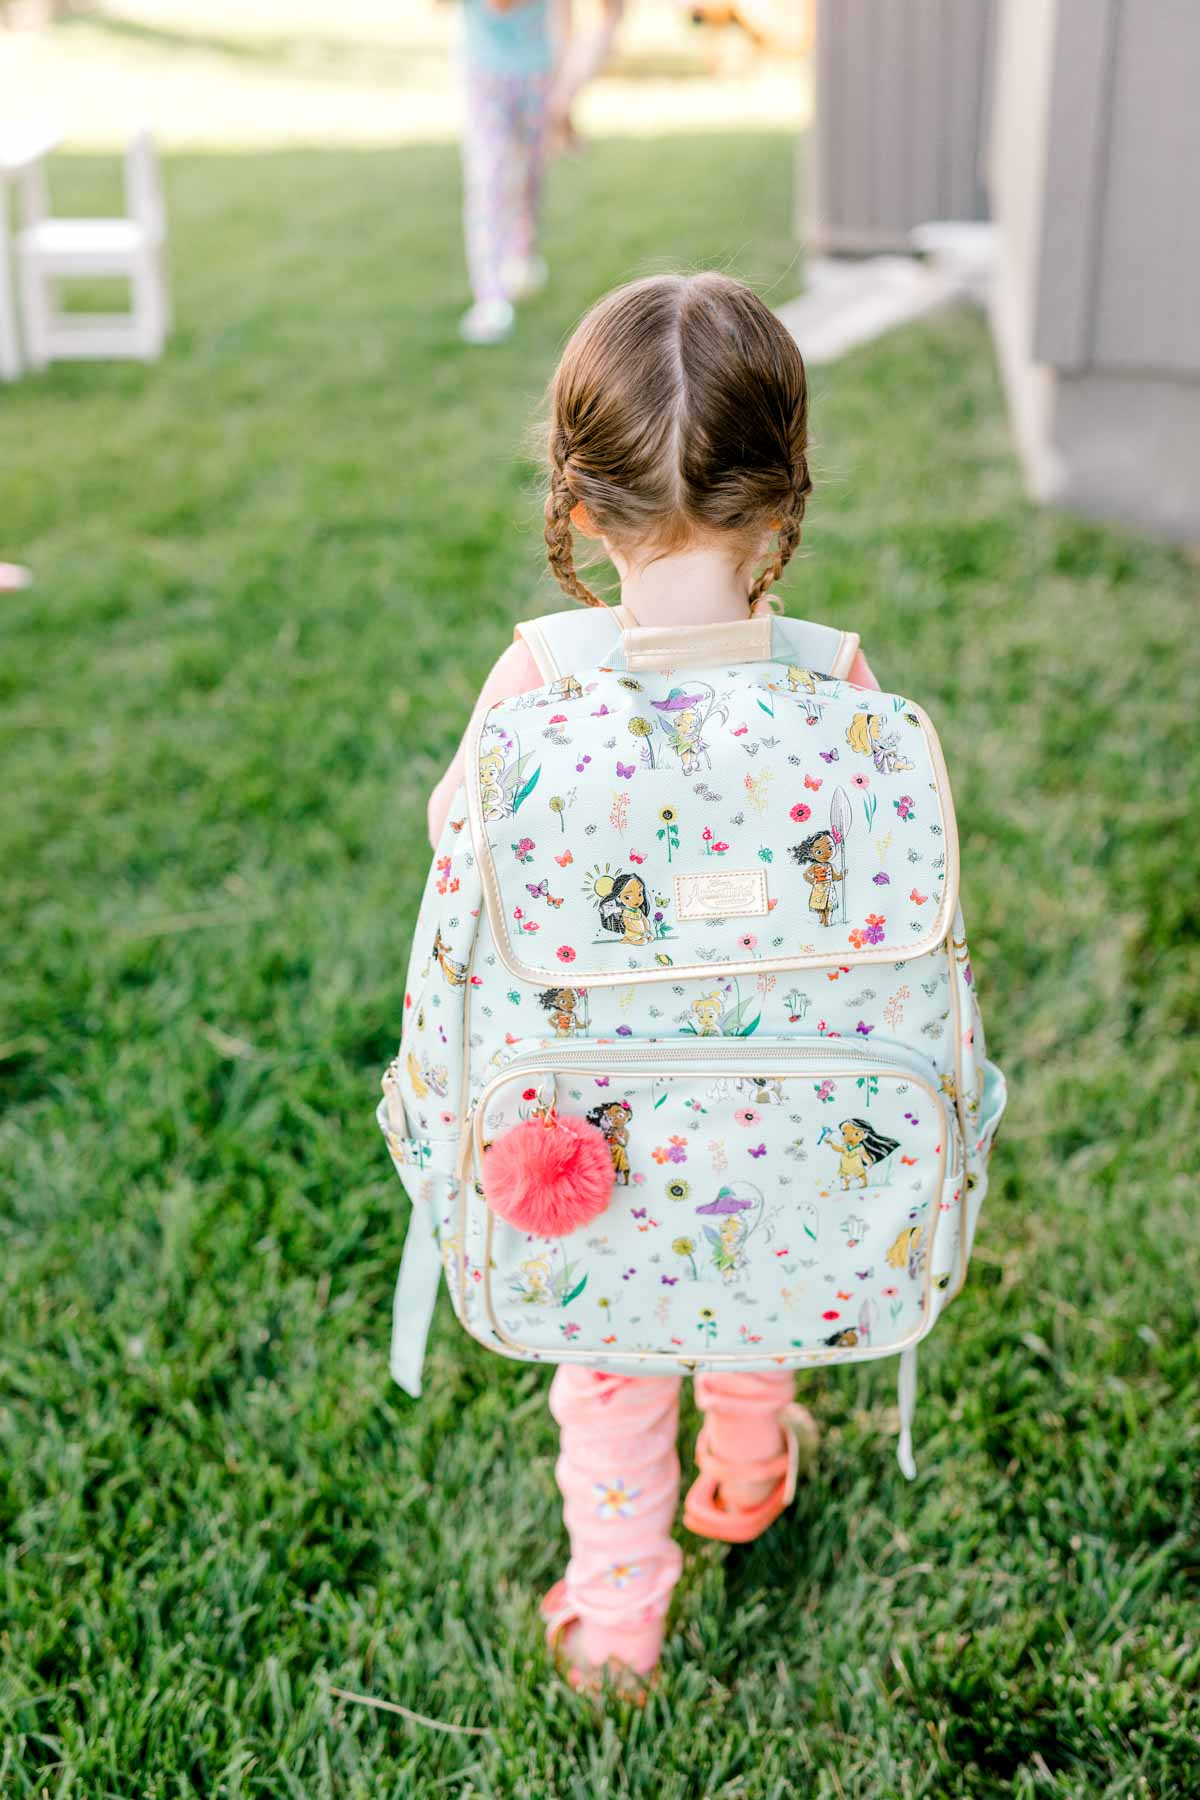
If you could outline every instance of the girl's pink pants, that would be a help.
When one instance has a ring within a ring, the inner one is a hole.
[[[559,1612],[579,1620],[581,1657],[596,1666],[613,1657],[645,1675],[658,1661],[668,1603],[682,1568],[682,1552],[671,1535],[679,1495],[680,1467],[677,1447],[680,1377],[619,1377],[561,1364],[554,1376],[549,1404],[561,1431],[561,1452],[555,1468],[571,1549]],[[782,1372],[696,1376],[695,1391],[714,1455],[726,1464],[749,1464],[774,1458],[781,1449],[781,1416],[794,1395],[792,1373]]]

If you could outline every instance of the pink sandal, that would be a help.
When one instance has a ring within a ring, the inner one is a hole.
[[[696,1458],[700,1472],[684,1500],[684,1524],[694,1534],[729,1543],[747,1543],[761,1536],[793,1501],[801,1468],[808,1473],[815,1460],[820,1432],[808,1409],[792,1404],[781,1413],[780,1420],[786,1439],[786,1449],[772,1459],[728,1464],[714,1455],[705,1424],[696,1442]],[[721,1483],[762,1480],[778,1477],[777,1487],[755,1506],[728,1508],[717,1503]]]

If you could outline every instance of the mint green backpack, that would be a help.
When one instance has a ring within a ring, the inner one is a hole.
[[[950,789],[937,734],[911,701],[849,684],[858,639],[822,626],[771,616],[685,630],[642,629],[607,609],[559,614],[520,628],[545,684],[475,715],[469,737],[468,775],[439,842],[415,929],[399,1054],[386,1073],[378,1117],[413,1209],[395,1300],[392,1374],[415,1395],[440,1269],[461,1324],[482,1343],[510,1358],[633,1373],[790,1368],[898,1356],[902,1468],[911,1476],[916,1347],[963,1285],[1006,1089],[987,1059],[958,898],[958,843]],[[498,1218],[485,1201],[480,1173],[486,1146],[525,1118],[568,1114],[598,1126],[610,1148],[615,1182],[606,1211],[570,1235],[539,1239]]]

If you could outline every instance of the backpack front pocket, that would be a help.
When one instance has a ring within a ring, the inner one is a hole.
[[[588,1226],[559,1239],[536,1238],[491,1215],[477,1180],[467,1191],[482,1241],[478,1272],[483,1314],[500,1345],[515,1354],[614,1366],[765,1366],[888,1354],[920,1336],[929,1318],[932,1253],[948,1175],[960,1163],[957,1135],[932,1073],[906,1053],[818,1038],[768,1043],[664,1042],[538,1048],[514,1060],[488,1085],[473,1114],[471,1154],[478,1178],[488,1143],[527,1117],[550,1112],[585,1117],[603,1133],[612,1156],[614,1185],[607,1209]]]

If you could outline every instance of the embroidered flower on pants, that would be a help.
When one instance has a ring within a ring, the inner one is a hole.
[[[637,1498],[641,1489],[627,1489],[623,1476],[608,1482],[597,1482],[593,1484],[593,1493],[597,1503],[596,1509],[597,1517],[604,1519],[618,1517],[627,1518],[633,1516],[632,1501]]]

